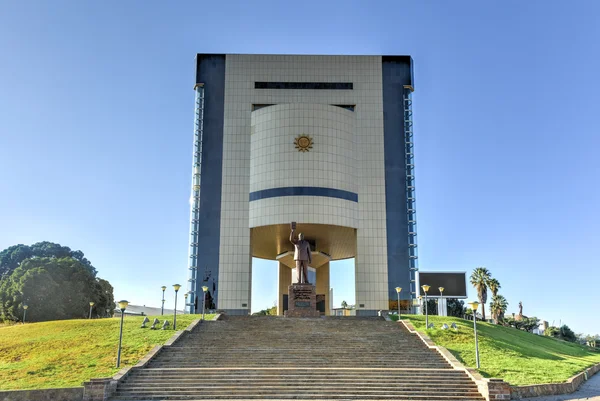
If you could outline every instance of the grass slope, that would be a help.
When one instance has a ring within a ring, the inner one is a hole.
[[[46,322],[0,327],[0,390],[21,389],[35,389],[57,387],[76,387],[91,378],[110,377],[119,370],[115,367],[118,344],[120,317],[109,319],[73,320]],[[121,367],[133,365],[151,349],[156,345],[162,344],[174,334],[174,330],[153,330],[140,328],[143,317],[125,316],[124,321]],[[202,315],[177,315],[177,329],[183,329]],[[161,322],[166,318],[172,322],[172,316],[156,316]],[[205,319],[211,319],[213,315],[207,315]],[[150,321],[155,317],[151,316]]]
[[[513,385],[523,385],[562,382],[594,364],[600,362],[600,353],[586,347],[548,337],[540,336],[511,328],[485,323],[477,322],[480,357],[480,373],[486,377],[501,378]],[[446,348],[465,365],[472,367],[476,366],[473,327],[473,321],[450,317],[429,316],[429,321],[435,325],[434,329],[425,330],[425,316],[410,315],[402,317],[409,319],[418,331],[424,332],[437,344]],[[440,329],[443,323],[450,324],[456,321],[459,331]]]

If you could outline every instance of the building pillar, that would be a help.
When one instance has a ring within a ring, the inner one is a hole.
[[[288,287],[292,281],[292,269],[280,262],[279,264],[278,277],[278,291],[277,314],[283,317],[284,313],[284,295],[288,295]]]
[[[316,294],[325,294],[325,315],[329,316],[331,312],[330,307],[330,273],[329,262],[316,269]]]
[[[447,304],[446,302],[447,298],[439,298],[438,301],[437,305],[438,309],[438,316],[447,316]]]

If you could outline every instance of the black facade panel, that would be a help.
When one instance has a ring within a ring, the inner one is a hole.
[[[466,298],[467,296],[466,273],[432,272],[419,272],[419,279],[420,285],[429,285],[430,287],[428,294],[430,296],[439,296],[443,295],[439,292],[439,287],[444,287],[443,296],[450,298]],[[419,291],[420,296],[424,296],[424,291],[420,286]]]
[[[225,55],[198,54],[196,58],[196,83],[204,83],[204,123],[202,151],[202,165],[199,220],[198,251],[198,268],[196,286],[197,295],[202,296],[202,286],[207,286],[217,308],[219,308],[218,293],[221,203],[223,144],[224,113],[225,77]],[[201,299],[195,310],[202,311]]]
[[[389,64],[401,64],[405,65],[409,67],[409,75],[405,77],[405,81],[404,85],[407,85],[414,89],[414,77],[413,64],[414,66],[413,60],[411,56],[403,55],[397,56],[382,56],[382,62]],[[406,73],[402,72],[403,76]]]
[[[389,299],[393,301],[397,299],[396,287],[402,287],[401,299],[409,299],[410,285],[407,206],[406,195],[406,169],[404,135],[404,111],[403,107],[404,85],[412,85],[412,64],[410,56],[383,56],[382,61],[382,76],[384,127],[384,149],[385,171],[387,244]]]
[[[353,90],[353,83],[343,83],[337,82],[333,83],[323,82],[255,82],[255,89],[301,89],[324,90]]]

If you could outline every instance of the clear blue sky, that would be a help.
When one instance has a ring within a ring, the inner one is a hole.
[[[600,282],[599,187],[600,23],[599,1],[407,1],[371,2],[347,1],[306,1],[295,7],[288,1],[178,2],[176,7],[163,2],[4,1],[0,8],[0,250],[14,244],[48,240],[82,250],[105,278],[115,285],[115,297],[137,304],[160,305],[160,285],[186,282],[193,109],[194,57],[196,52],[330,54],[410,54],[414,57],[416,90],[414,95],[420,264],[422,270],[470,270],[485,265],[500,281],[513,313],[522,300],[525,314],[570,325],[577,332],[600,333],[597,286]],[[276,268],[270,263],[256,263],[254,281],[265,281],[255,292],[254,307],[269,307],[275,299]],[[345,298],[351,304],[353,275],[351,265],[341,263],[332,270],[337,305]],[[172,293],[166,305],[172,307]]]

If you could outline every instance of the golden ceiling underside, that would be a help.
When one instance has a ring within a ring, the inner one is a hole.
[[[324,252],[330,255],[332,260],[337,260],[355,257],[356,253],[356,229],[349,227],[319,224],[303,224],[299,222],[296,229],[295,235],[302,232],[308,241],[314,241],[316,249],[312,251]],[[278,255],[284,252],[294,250],[294,246],[289,242],[290,228],[290,224],[273,225],[256,227],[251,229],[252,257],[275,260]]]

